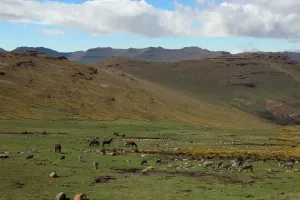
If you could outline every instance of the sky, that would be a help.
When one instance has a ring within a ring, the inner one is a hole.
[[[40,47],[41,46],[64,52],[83,50],[97,47],[130,48],[161,47],[175,49],[191,46],[195,46],[216,51],[228,51],[232,53],[237,53],[247,51],[300,51],[300,0],[164,0],[0,0],[0,47],[9,50],[22,46]]]

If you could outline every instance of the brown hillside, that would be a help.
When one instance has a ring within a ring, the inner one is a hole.
[[[97,65],[120,70],[138,77],[190,95],[198,99],[212,102],[230,105],[247,112],[280,124],[300,124],[300,63],[291,60],[286,56],[282,54],[269,54],[248,53],[227,57],[222,57],[198,60],[194,60],[171,63],[164,62],[158,63],[143,61],[139,61],[116,57],[108,58]],[[277,106],[280,101],[280,108]]]
[[[195,123],[203,125],[240,128],[249,127],[267,128],[272,126],[255,117],[228,106],[220,105],[216,105],[203,100],[197,99],[149,82],[110,68],[94,67],[71,62],[61,57],[51,57],[35,52],[28,52],[24,53],[0,53],[0,70],[1,74],[0,79],[0,101],[1,105],[0,112],[1,119],[18,118],[47,119],[84,119],[109,120],[125,118],[143,120],[159,120],[190,123]]]

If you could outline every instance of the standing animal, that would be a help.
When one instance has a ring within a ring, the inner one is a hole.
[[[124,137],[125,137],[125,134],[124,133],[119,136]]]
[[[133,147],[137,148],[137,144],[135,142],[131,141],[128,141],[123,144],[126,146],[135,146]]]
[[[99,146],[100,142],[97,140],[93,139],[90,143],[89,145],[90,147],[93,146]]]
[[[112,134],[116,136],[118,137],[121,136],[116,132]]]
[[[112,138],[108,140],[104,140],[102,144],[103,148],[105,145],[106,143],[109,147],[110,145],[110,143],[114,140]]]
[[[83,161],[82,156],[79,156],[79,159],[82,163]]]
[[[63,160],[65,160],[65,156],[64,155],[60,157],[60,161]]]
[[[131,164],[131,160],[127,160],[127,164]]]
[[[252,164],[248,163],[247,163],[243,164],[243,165],[239,167],[239,172],[243,171],[241,170],[246,170],[248,172],[249,169],[252,173],[253,172],[253,168]]]
[[[161,163],[161,159],[157,159],[156,161],[156,165],[160,164],[158,165],[160,165]]]
[[[31,155],[33,154],[29,155],[25,158],[28,159],[33,159],[33,155]]]
[[[55,153],[61,153],[61,145],[59,144],[55,144]]]
[[[97,169],[98,169],[98,163],[99,165],[98,161],[94,161],[93,164],[94,168]]]
[[[141,161],[141,165],[149,164],[148,163],[146,159],[145,159]]]

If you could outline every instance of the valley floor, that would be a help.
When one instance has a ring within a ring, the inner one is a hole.
[[[110,199],[130,200],[141,199],[149,200],[156,199],[258,199],[300,199],[299,187],[300,181],[299,171],[300,165],[295,164],[293,169],[288,169],[277,166],[279,160],[299,160],[299,152],[300,134],[299,127],[289,127],[266,130],[242,130],[216,129],[211,127],[191,126],[161,122],[142,122],[127,120],[121,120],[110,122],[86,121],[3,120],[0,123],[0,152],[8,154],[9,158],[0,160],[0,199],[26,200],[31,199],[54,199],[59,192],[65,192],[71,200],[77,193],[85,193],[91,200]],[[239,155],[242,156],[253,165],[254,169],[253,173],[244,171],[240,172],[234,167],[230,170],[203,168],[203,162],[207,160],[222,161],[229,163]],[[114,156],[103,155],[102,141],[109,138],[115,138],[109,147],[104,147],[108,151],[114,151],[118,154]],[[93,137],[99,137],[101,147],[89,147],[89,143]],[[124,141],[135,141],[138,146],[138,151],[124,145]],[[54,144],[62,144],[62,154],[54,153]],[[144,173],[140,171],[150,166],[154,168],[153,172]],[[99,170],[93,169],[93,163],[97,159],[99,163]],[[125,133],[125,137],[118,137],[113,135],[114,132]],[[56,172],[59,178],[49,178],[50,172]],[[143,166],[139,164],[143,159],[147,159],[148,165]],[[157,159],[163,160],[161,165],[154,164]],[[34,159],[25,159],[29,154],[33,154]],[[106,181],[104,176],[109,176],[113,179]],[[95,183],[97,177],[104,182]],[[61,155],[65,155],[65,160],[60,160]],[[78,159],[82,155],[83,162]],[[126,162],[131,159],[131,164]],[[21,134],[26,130],[27,134]],[[48,133],[43,135],[42,131]]]

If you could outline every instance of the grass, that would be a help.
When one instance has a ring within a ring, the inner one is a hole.
[[[149,200],[156,199],[220,199],[224,200],[235,199],[247,199],[248,195],[253,195],[252,199],[298,199],[300,194],[295,185],[300,183],[297,169],[289,172],[276,166],[276,160],[270,159],[265,163],[248,156],[254,167],[254,173],[240,173],[235,169],[229,172],[220,170],[216,171],[210,169],[206,170],[198,165],[202,164],[201,157],[205,159],[213,152],[226,153],[240,153],[247,158],[247,152],[253,151],[262,152],[273,152],[281,150],[290,151],[289,145],[297,135],[282,134],[280,130],[243,130],[223,129],[211,127],[196,126],[166,122],[151,122],[128,120],[104,121],[68,120],[64,121],[40,120],[8,120],[0,122],[0,151],[9,152],[10,158],[1,160],[0,181],[0,196],[4,199],[24,200],[33,198],[44,199],[53,199],[56,194],[63,191],[71,198],[77,193],[84,192],[92,199],[145,199]],[[140,171],[145,168],[139,165],[142,153],[126,153],[115,156],[105,156],[100,153],[101,147],[88,148],[90,137],[98,136],[102,140],[111,137],[113,132],[126,133],[126,138],[116,138],[109,149],[128,149],[122,145],[127,140],[134,140],[138,145],[140,151],[153,150],[160,152],[155,154],[145,154],[150,165],[154,166],[155,172],[143,175]],[[117,179],[106,183],[93,183],[94,178],[103,175],[113,176]],[[62,144],[62,150],[66,158],[63,162],[59,160],[60,154],[53,153],[53,148],[56,143]],[[183,152],[184,149],[196,152],[200,149],[206,149],[206,153],[195,157],[197,159],[189,158],[190,152]],[[48,131],[48,135],[22,135],[17,133],[27,130],[33,132]],[[134,137],[162,137],[165,139],[155,140],[138,140]],[[34,149],[38,150],[33,160],[25,160],[26,157]],[[129,169],[138,168],[139,172],[133,173],[121,172],[120,169]],[[94,160],[99,160],[99,170],[94,170],[92,164]],[[162,158],[164,163],[160,166],[155,165],[155,158]],[[53,170],[61,177],[54,179],[50,178],[49,175]],[[176,166],[182,166],[186,163],[190,164],[191,168],[176,169]],[[232,157],[225,157],[214,159],[229,162]],[[127,158],[132,160],[132,166],[126,163]],[[84,162],[79,161],[78,156],[83,156]],[[265,169],[273,169],[272,173],[267,173]],[[271,140],[267,138],[280,138],[283,140]],[[243,145],[246,141],[253,145]],[[176,152],[173,154],[164,154],[167,152]],[[290,156],[294,156],[295,150]],[[175,154],[180,152],[181,156]],[[259,150],[261,146],[264,150]],[[295,168],[299,168],[298,164]]]

